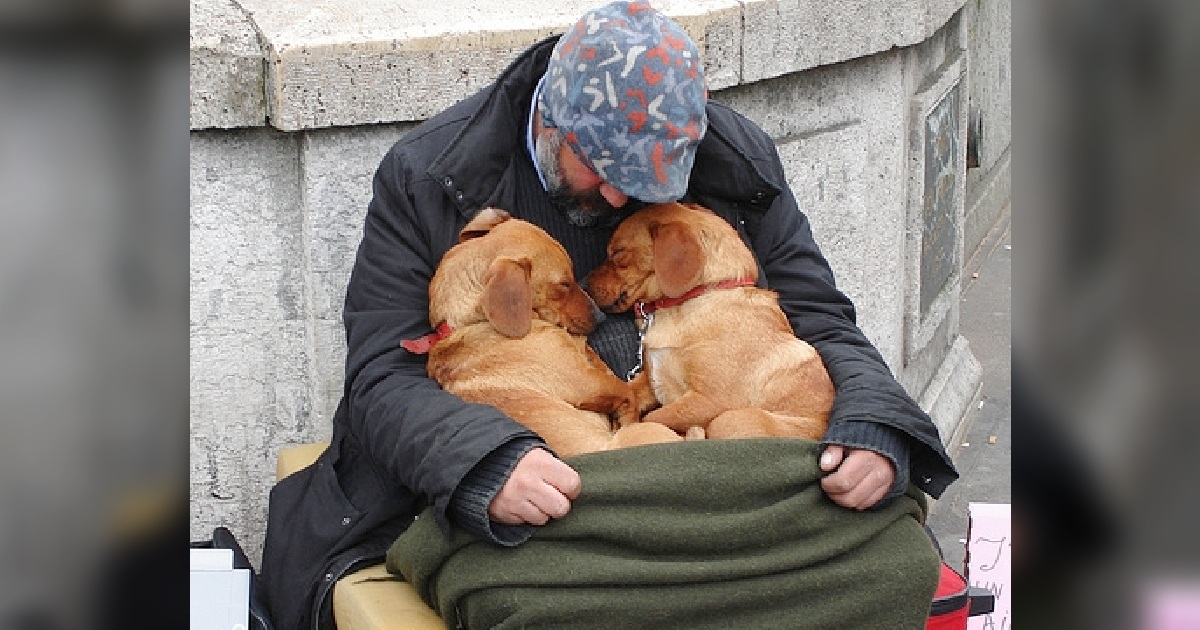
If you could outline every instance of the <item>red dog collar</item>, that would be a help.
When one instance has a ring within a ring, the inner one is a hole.
[[[414,340],[404,340],[400,343],[405,349],[414,354],[426,354],[440,341],[444,339],[455,331],[444,322],[442,322],[436,328],[434,332]]]
[[[642,302],[635,303],[634,310],[639,317],[644,318],[658,310],[679,305],[689,300],[704,294],[711,290],[736,288],[738,287],[755,286],[756,282],[750,278],[740,278],[736,279],[726,280],[717,283],[698,286],[675,298],[663,298],[650,303]]]

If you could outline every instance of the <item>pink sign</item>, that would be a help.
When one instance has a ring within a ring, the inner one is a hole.
[[[996,598],[993,612],[987,615],[972,617],[968,620],[968,630],[1011,630],[1011,504],[972,503],[968,505],[969,517],[966,565],[966,576],[970,585],[987,589]]]
[[[1142,590],[1142,622],[1140,627],[1144,630],[1193,630],[1200,627],[1200,582],[1193,576],[1169,580],[1159,578]]]

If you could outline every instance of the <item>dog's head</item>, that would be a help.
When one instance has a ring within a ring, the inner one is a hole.
[[[573,334],[586,334],[593,330],[601,313],[575,280],[569,255],[561,245],[543,230],[525,221],[511,218],[502,210],[486,208],[462,229],[459,243],[446,252],[430,284],[430,318],[432,322],[445,322],[455,329],[486,320],[499,332],[510,337],[522,337],[530,331],[534,317],[561,327]]]
[[[668,297],[679,297],[696,286],[741,278],[757,279],[758,267],[753,255],[730,224],[704,207],[694,204],[667,203],[648,206],[625,219],[617,228],[608,246],[608,259],[587,277],[588,292],[602,309],[609,312],[623,312],[638,302],[648,302]]]

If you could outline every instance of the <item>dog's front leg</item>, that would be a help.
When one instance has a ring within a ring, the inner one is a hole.
[[[689,390],[678,399],[648,413],[643,418],[643,422],[655,422],[663,424],[682,434],[692,427],[706,427],[708,423],[725,409],[710,398],[693,390]]]
[[[643,417],[649,412],[659,406],[659,402],[655,394],[647,371],[643,370],[638,373],[633,379],[629,381],[629,385],[632,390],[635,402],[637,412],[639,417]]]
[[[640,416],[634,392],[629,383],[622,381],[606,370],[595,369],[587,380],[589,391],[574,405],[578,408],[607,415],[615,424],[616,429],[639,421]]]

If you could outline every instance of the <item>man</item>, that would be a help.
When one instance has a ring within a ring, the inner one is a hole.
[[[730,109],[708,101],[698,49],[679,27],[642,1],[614,3],[589,12],[563,36],[538,43],[521,55],[492,85],[416,127],[391,149],[380,165],[344,309],[348,348],[345,394],[335,416],[331,445],[314,466],[281,481],[272,492],[263,571],[275,623],[286,628],[331,627],[330,596],[334,582],[349,572],[380,561],[390,543],[430,504],[443,529],[452,524],[499,545],[520,545],[540,525],[566,514],[580,489],[579,475],[553,455],[538,436],[489,406],[466,404],[426,377],[423,357],[403,351],[400,342],[428,333],[427,286],[442,255],[456,242],[458,230],[482,207],[495,206],[540,225],[567,247],[579,278],[601,263],[615,224],[645,203],[683,199],[706,205],[735,225],[758,257],[766,284],[777,292],[797,335],[818,349],[838,390],[821,461],[824,491],[840,506],[862,511],[905,491],[910,481],[935,497],[957,476],[931,421],[899,386],[878,353],[854,323],[854,308],[839,290],[787,185],[773,142],[758,127]],[[608,317],[588,340],[616,374],[625,374],[636,362],[638,337],[630,315]]]

